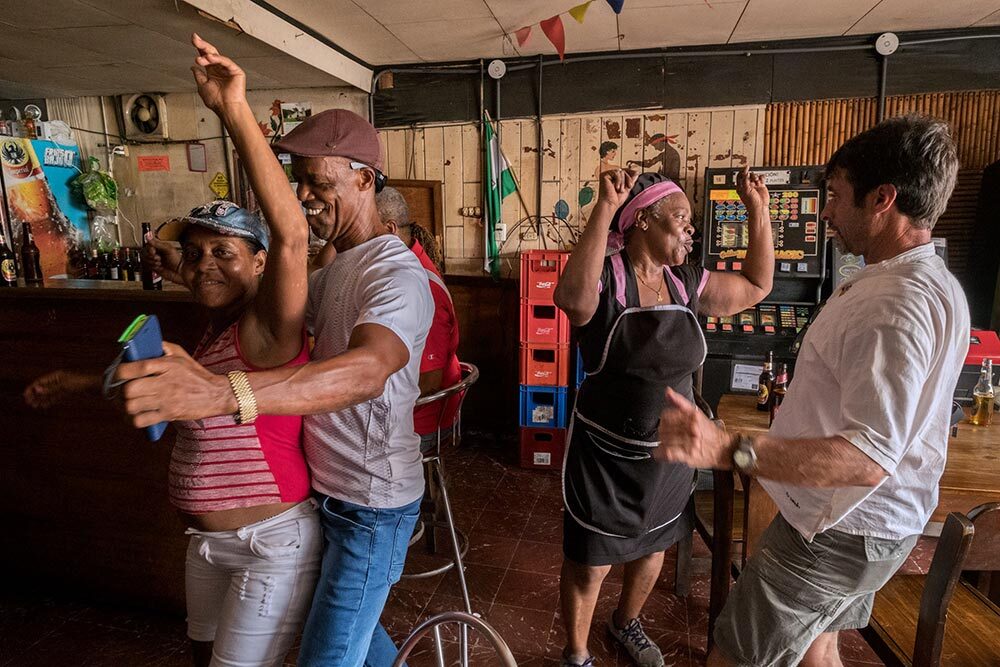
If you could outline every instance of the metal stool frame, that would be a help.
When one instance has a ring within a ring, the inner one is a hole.
[[[470,626],[485,636],[499,656],[501,664],[505,667],[518,667],[509,647],[496,630],[482,619],[469,613],[457,611],[447,611],[430,618],[418,625],[404,643],[393,663],[393,667],[401,667],[416,645],[432,629],[435,637],[438,665],[444,665],[444,657],[440,634],[440,626],[447,623],[455,623],[460,624],[464,634]],[[467,655],[462,664],[468,664]]]
[[[473,615],[464,569],[463,558],[467,552],[469,544],[468,537],[456,528],[446,487],[443,462],[441,455],[442,437],[441,421],[446,413],[443,405],[439,417],[434,451],[423,457],[423,462],[429,469],[430,483],[440,495],[445,514],[445,524],[450,535],[453,551],[453,561],[433,570],[402,575],[403,578],[416,579],[435,576],[454,568],[458,576],[465,614],[479,623],[484,623]],[[434,393],[418,398],[414,407],[431,404],[440,401],[444,403],[456,394],[460,395],[454,421],[451,426],[451,441],[453,446],[459,446],[461,438],[461,412],[468,389],[479,379],[479,370],[474,364],[460,362],[462,377],[458,383]],[[460,635],[460,647],[463,667],[468,665],[468,645],[467,624],[462,623]],[[434,631],[438,654],[439,664],[443,667],[443,653],[439,630],[435,626]],[[486,630],[476,625],[488,635],[495,632],[488,625]],[[437,618],[460,612],[446,612]],[[436,513],[438,499],[434,499]],[[433,543],[433,531],[429,536]],[[432,521],[431,532],[435,528]]]

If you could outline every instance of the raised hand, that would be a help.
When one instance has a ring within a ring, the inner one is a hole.
[[[713,422],[692,403],[672,390],[666,389],[666,405],[661,415],[659,428],[660,444],[654,453],[655,457],[666,461],[682,463],[694,468],[731,469],[731,455],[728,435]]]
[[[141,254],[141,260],[143,265],[159,274],[165,279],[177,284],[185,285],[180,272],[181,258],[180,251],[170,243],[159,239],[154,236],[145,242]]]
[[[639,171],[634,168],[627,169],[614,169],[600,173],[599,200],[611,205],[616,209],[624,203],[627,198],[639,175]]]
[[[769,193],[764,181],[764,177],[758,174],[750,173],[748,164],[744,166],[737,177],[737,192],[748,212],[755,212],[761,214],[766,214],[769,206]]]
[[[206,106],[220,115],[226,110],[246,103],[246,77],[244,71],[230,59],[220,54],[214,46],[195,33],[190,40],[198,52],[192,71],[198,87],[199,94]]]

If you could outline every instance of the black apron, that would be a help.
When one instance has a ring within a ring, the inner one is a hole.
[[[705,341],[691,306],[698,293],[689,280],[687,285],[666,267],[665,279],[673,304],[640,307],[632,266],[623,253],[609,257],[604,275],[609,281],[602,293],[605,317],[609,323],[599,363],[580,386],[571,420],[563,472],[563,486],[567,528],[564,549],[570,559],[590,564],[623,562],[665,549],[677,539],[673,525],[680,522],[694,485],[694,470],[684,465],[659,461],[651,457],[659,441],[658,426],[667,386],[693,402],[692,375],[703,362],[706,352]],[[571,539],[584,544],[568,544]]]

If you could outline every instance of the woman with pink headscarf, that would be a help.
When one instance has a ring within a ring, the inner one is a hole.
[[[738,180],[738,193],[748,211],[749,245],[741,274],[714,273],[686,263],[692,247],[693,226],[688,198],[676,183],[658,174],[613,170],[601,174],[599,199],[561,277],[554,299],[576,329],[587,376],[579,390],[569,430],[563,473],[564,519],[561,585],[562,614],[567,636],[562,665],[587,666],[594,662],[586,643],[601,584],[613,564],[625,564],[623,587],[618,605],[608,621],[609,630],[641,667],[664,665],[660,650],[643,631],[638,616],[662,569],[663,551],[692,530],[685,508],[694,486],[695,471],[683,465],[661,461],[652,456],[659,441],[658,424],[668,387],[693,401],[692,377],[708,352],[696,315],[728,316],[756,304],[771,291],[774,259],[768,211],[768,193],[762,179],[744,169]]]

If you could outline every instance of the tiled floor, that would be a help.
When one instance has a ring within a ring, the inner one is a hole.
[[[520,470],[512,464],[515,457],[509,444],[500,445],[485,437],[467,437],[463,449],[448,456],[449,488],[459,527],[470,535],[467,576],[473,608],[501,633],[521,665],[557,665],[564,639],[558,608],[558,575],[561,559],[561,500],[558,474]],[[7,591],[0,593],[0,667],[68,665],[91,666],[189,666],[183,619],[141,611],[64,601]],[[703,665],[705,661],[710,560],[704,544],[696,538],[691,595],[684,600],[673,595],[674,553],[668,552],[662,575],[643,612],[643,625],[665,654],[667,666]],[[454,572],[430,579],[401,581],[393,591],[382,619],[397,641],[402,641],[417,623],[441,611],[462,609],[461,593]],[[611,640],[604,626],[621,588],[621,569],[615,568],[605,583],[594,620],[590,646],[600,667],[630,664],[627,657]],[[841,652],[847,667],[881,664],[857,633],[843,633]],[[903,571],[924,571],[933,549],[933,541],[921,541]],[[426,639],[418,645],[408,664],[414,667],[434,664],[432,644]],[[483,639],[474,638],[471,651],[473,665],[497,664]],[[447,657],[457,656],[455,629],[445,626],[443,637]],[[415,545],[408,568],[430,562]],[[285,664],[294,664],[294,650]]]

